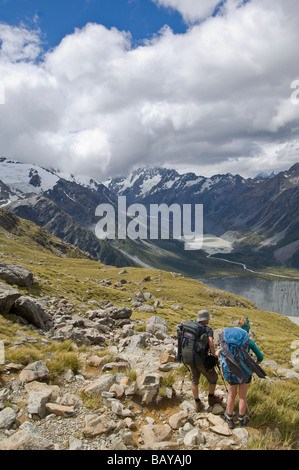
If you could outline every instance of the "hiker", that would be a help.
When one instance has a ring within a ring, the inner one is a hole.
[[[230,328],[226,328],[223,333],[221,339],[221,348],[220,362],[224,377],[228,383],[228,395],[225,415],[225,419],[230,429],[234,429],[235,425],[233,418],[233,414],[237,392],[239,396],[239,412],[238,421],[239,427],[245,427],[248,423],[250,419],[246,416],[247,402],[247,394],[249,385],[251,381],[253,372],[257,373],[258,377],[265,378],[265,373],[258,365],[263,359],[263,355],[255,343],[249,336],[250,327],[248,317],[246,317],[238,321],[238,327]],[[257,361],[255,362],[249,354],[250,349],[256,355]]]
[[[208,402],[210,406],[221,402],[223,398],[215,395],[215,391],[218,377],[214,367],[218,362],[218,358],[215,353],[212,328],[208,326],[209,321],[211,317],[207,310],[200,310],[197,315],[197,322],[184,322],[179,327],[184,329],[181,334],[182,340],[182,346],[181,359],[184,364],[190,366],[191,382],[191,388],[195,402],[195,406],[196,412],[201,411],[204,405],[199,398],[198,387],[200,376],[202,374],[206,377],[209,383],[209,387]],[[198,341],[194,341],[194,332],[197,328],[203,332]],[[201,343],[201,352],[198,345]],[[196,350],[193,348],[197,346]]]

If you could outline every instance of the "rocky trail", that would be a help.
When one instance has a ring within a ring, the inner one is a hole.
[[[0,378],[0,450],[210,450],[214,449],[227,450],[246,449],[250,439],[259,431],[249,427],[230,430],[223,419],[226,403],[226,392],[223,384],[217,385],[217,393],[223,396],[223,403],[209,407],[206,392],[203,388],[200,396],[206,407],[199,413],[195,412],[188,373],[182,373],[182,365],[176,362],[176,337],[169,334],[167,323],[164,319],[154,314],[144,322],[130,319],[134,308],[146,307],[146,297],[142,291],[135,291],[130,307],[117,307],[106,301],[83,313],[77,312],[66,298],[41,297],[37,300],[29,295],[23,295],[14,287],[0,281],[0,312],[5,313],[11,312],[20,325],[25,325],[39,335],[42,349],[54,341],[61,343],[70,339],[77,349],[81,367],[74,373],[70,367],[57,377],[55,381],[51,380],[46,361],[56,354],[47,352],[43,360],[34,361],[28,358],[27,364],[3,363]],[[0,268],[2,279],[18,285],[30,285],[32,278],[30,271],[2,264]],[[8,348],[17,348],[38,341],[37,337],[27,336],[23,329],[18,332],[18,339],[10,344]],[[294,342],[293,369],[280,370],[280,375],[298,378],[298,343]],[[277,370],[279,366],[270,360],[268,365]],[[86,351],[81,351],[80,346],[86,346]]]

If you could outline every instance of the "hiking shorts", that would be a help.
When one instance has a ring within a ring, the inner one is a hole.
[[[240,385],[240,383],[232,380],[227,380],[228,384],[232,386],[235,385]],[[252,378],[252,376],[251,376],[246,380],[247,381],[243,383],[248,384],[251,382]]]
[[[207,371],[204,365],[199,365],[195,367],[194,366],[190,366],[191,372],[191,384],[197,386],[199,383],[200,376],[201,374],[205,376],[210,384],[216,384],[218,379],[218,376],[214,368]]]

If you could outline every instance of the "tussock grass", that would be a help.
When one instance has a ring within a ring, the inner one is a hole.
[[[83,402],[83,404],[86,408],[94,411],[102,407],[103,401],[102,396],[99,394],[94,394],[91,397],[87,395],[83,392],[82,393],[81,391],[80,396]]]
[[[295,432],[299,432],[299,411],[298,407],[299,399],[299,394],[298,381],[290,379],[278,382],[259,379],[255,379],[249,388],[248,397],[248,402],[252,416],[252,424],[257,427],[273,426],[274,425],[278,426],[283,438],[287,438],[291,434]]]
[[[84,314],[87,310],[97,309],[89,301],[96,301],[103,306],[107,300],[116,306],[131,305],[130,301],[136,291],[149,292],[154,296],[146,303],[153,306],[155,300],[159,300],[165,306],[156,308],[156,314],[166,320],[169,328],[169,334],[175,334],[177,325],[183,320],[196,319],[197,310],[208,308],[212,316],[210,325],[214,330],[229,326],[241,317],[248,315],[255,341],[262,352],[265,360],[273,359],[280,365],[290,368],[291,342],[299,337],[299,326],[293,323],[287,318],[277,314],[258,310],[252,302],[216,289],[211,288],[198,281],[158,269],[149,270],[142,268],[126,267],[127,273],[119,275],[120,269],[91,260],[78,251],[70,249],[60,254],[56,244],[48,243],[48,237],[33,224],[27,221],[21,221],[18,232],[11,234],[0,229],[0,249],[2,261],[24,265],[34,272],[35,281],[31,288],[17,288],[24,294],[28,293],[38,299],[43,296],[59,298],[63,295],[73,306],[74,313]],[[289,379],[278,383],[272,375],[272,382],[256,380],[249,387],[248,402],[252,416],[251,425],[258,430],[266,430],[266,434],[262,433],[249,444],[258,448],[289,444],[298,432],[298,383]],[[43,344],[38,333],[16,323],[12,315],[0,316],[0,339],[5,343],[5,359],[11,362],[26,364],[33,361],[43,359],[47,364],[53,378],[68,369],[79,370],[81,366],[78,358],[83,348],[74,348],[71,342],[66,341],[62,343],[53,341],[49,344]],[[37,343],[13,347],[12,343],[20,338],[19,330],[38,339]],[[132,319],[144,322],[154,314],[133,310]],[[93,409],[100,407],[101,397],[85,398],[85,405]],[[173,379],[170,374],[163,379],[162,393],[166,383],[171,383]],[[101,352],[96,350],[97,355],[105,355],[110,362],[109,348]],[[122,277],[128,282],[119,288],[114,286]],[[111,282],[110,286],[101,286],[100,281],[108,278]],[[132,380],[136,380],[133,370],[125,371]],[[186,371],[183,365],[175,374],[185,375]],[[136,331],[145,331],[142,324],[137,327]],[[183,309],[176,310],[173,305],[179,305]],[[146,276],[150,276],[150,281],[142,281]],[[202,387],[207,387],[203,379]],[[94,354],[95,350],[91,348],[90,353]]]

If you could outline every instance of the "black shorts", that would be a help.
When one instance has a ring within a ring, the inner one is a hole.
[[[240,385],[240,383],[234,382],[232,382],[228,381],[228,384],[233,386],[234,385]],[[246,382],[243,383],[248,384],[251,382],[252,378],[252,376],[250,376]]]

